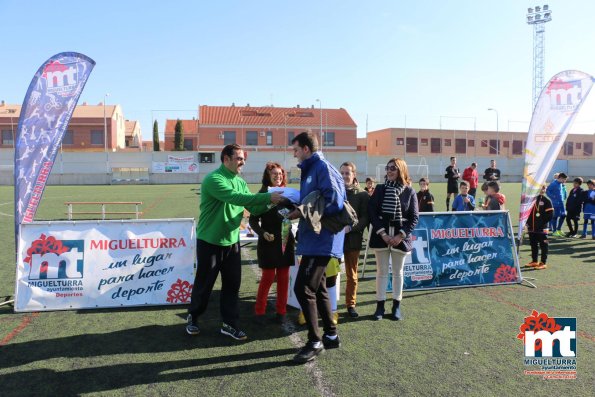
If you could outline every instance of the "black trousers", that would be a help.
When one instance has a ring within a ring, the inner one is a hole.
[[[223,322],[237,329],[237,321],[239,317],[239,293],[241,281],[241,258],[239,242],[231,246],[222,246],[214,245],[198,239],[197,244],[197,270],[191,296],[191,301],[188,312],[195,319],[204,313],[207,307],[212,290],[217,277],[221,273],[222,284],[220,298],[220,311]]]
[[[304,314],[308,330],[308,341],[313,342],[323,340],[318,327],[318,313],[321,316],[325,333],[329,335],[336,335],[336,327],[332,321],[332,315],[329,297],[327,292],[325,270],[331,258],[324,256],[302,256],[294,288],[294,292]]]
[[[578,222],[580,218],[580,213],[577,213],[569,211],[567,213],[566,222],[569,229],[569,234],[572,235],[576,235],[578,232]]]
[[[531,233],[530,231],[529,236],[531,248],[532,261],[537,263],[538,253],[538,249],[542,250],[541,251],[541,262],[546,263],[548,254],[548,249],[549,243],[547,239],[547,235],[544,233]]]

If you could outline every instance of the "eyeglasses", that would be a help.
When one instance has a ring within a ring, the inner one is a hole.
[[[385,171],[397,171],[397,167],[393,165],[394,166],[385,166]]]

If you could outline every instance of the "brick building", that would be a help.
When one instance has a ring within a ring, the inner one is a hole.
[[[345,109],[329,109],[293,107],[295,108],[236,106],[205,106],[199,106],[199,120],[182,120],[184,132],[184,150],[193,150],[199,152],[201,162],[207,163],[217,161],[216,157],[224,145],[236,143],[244,147],[247,151],[270,152],[283,152],[290,146],[292,138],[303,131],[311,130],[316,133],[320,133],[322,123],[323,141],[321,147],[326,152],[355,152],[357,148],[357,126]],[[167,120],[165,130],[165,150],[173,150],[176,120]]]
[[[139,147],[142,140],[140,124],[136,121],[128,121],[124,118],[122,108],[118,105],[89,105],[84,102],[76,107],[63,138],[62,151],[82,151],[97,152],[106,150],[111,151],[123,150],[128,147]],[[0,148],[13,148],[21,109],[21,105],[13,105],[1,103],[0,108]],[[107,137],[107,146],[104,138]],[[104,119],[106,123],[104,129]]]
[[[499,156],[510,158],[524,157],[524,149],[526,145],[527,132],[510,132],[450,130],[405,128],[389,128],[370,132],[367,136],[367,156],[415,156],[426,157],[439,156],[443,157],[460,156],[483,158]],[[593,148],[595,141],[595,135],[569,134],[557,159],[588,159],[593,157]]]

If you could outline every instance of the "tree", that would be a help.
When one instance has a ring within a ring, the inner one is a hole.
[[[153,126],[153,151],[160,151],[160,145],[158,131],[158,124],[157,120],[155,120]]]
[[[181,120],[177,119],[177,121],[175,127],[174,148],[175,151],[183,151],[184,149],[184,145],[183,128]]]

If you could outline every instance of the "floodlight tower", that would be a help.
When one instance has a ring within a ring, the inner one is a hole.
[[[552,18],[551,16],[552,12],[548,5],[544,5],[542,6],[536,6],[533,8],[528,8],[528,12],[526,16],[528,25],[533,25],[534,30],[533,37],[533,72],[532,95],[532,104],[534,109],[544,84],[544,75],[545,59],[544,55],[545,47],[544,43],[545,29],[545,23],[549,22]]]

